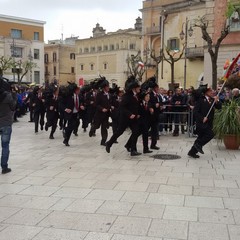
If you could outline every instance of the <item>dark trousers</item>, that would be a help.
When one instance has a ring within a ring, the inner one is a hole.
[[[118,137],[121,136],[128,126],[131,129],[132,133],[129,138],[125,146],[127,148],[131,148],[131,151],[137,151],[137,146],[136,148],[137,142],[137,141],[139,134],[139,124],[137,120],[133,120],[123,121],[123,120],[119,122],[119,125],[117,130],[113,135],[108,142],[108,145],[111,147],[113,143],[117,141]]]
[[[143,122],[143,123],[140,124],[139,129],[140,131],[139,135],[142,134],[143,146],[143,150],[145,151],[149,150],[148,144],[149,130],[150,127],[149,124]]]
[[[66,142],[69,142],[69,140],[73,131],[76,127],[78,123],[79,119],[78,118],[78,113],[73,113],[71,117],[67,122],[67,125],[64,130],[65,132],[64,137]]]
[[[101,119],[94,119],[93,123],[92,123],[90,131],[91,133],[95,133],[96,129],[99,129],[101,126],[101,143],[105,143],[107,139],[108,135],[108,130],[107,130],[109,125],[108,121],[108,117],[105,117]]]
[[[49,119],[47,115],[47,121],[46,125],[47,127],[51,127],[50,137],[51,135],[52,137],[55,132],[57,127],[58,119],[58,115],[56,112],[56,115],[54,117],[50,118]]]
[[[45,112],[43,111],[36,111],[38,112],[34,112],[34,116],[35,128],[35,132],[38,132],[39,121],[40,123],[41,129],[43,129],[44,124],[44,120]]]
[[[204,129],[202,128],[197,128],[197,132],[198,136],[194,143],[194,144],[191,149],[191,153],[196,154],[198,152],[194,146],[196,144],[202,147],[212,140],[214,136],[214,134],[211,126],[207,125]]]
[[[159,130],[158,125],[158,121],[153,121],[150,123],[151,131],[151,147],[152,147],[156,146],[158,137],[158,132]]]

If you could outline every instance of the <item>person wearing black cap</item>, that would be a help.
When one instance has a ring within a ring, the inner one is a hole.
[[[221,106],[221,103],[218,96],[213,97],[214,91],[210,88],[208,88],[204,90],[204,94],[201,98],[196,101],[196,104],[194,108],[194,115],[196,119],[196,131],[198,136],[189,152],[188,151],[188,156],[192,157],[193,158],[197,158],[201,157],[196,153],[200,152],[202,154],[204,154],[202,147],[208,143],[214,136],[213,129],[212,131],[213,126],[214,112],[215,108],[220,110]],[[212,104],[215,106],[211,109]]]
[[[137,156],[142,154],[138,152],[137,151],[137,141],[139,134],[139,104],[138,95],[140,92],[140,87],[139,83],[135,80],[135,81],[130,82],[127,87],[126,92],[123,96],[120,105],[120,110],[119,125],[117,130],[106,144],[106,150],[109,154],[110,153],[110,149],[113,143],[117,141],[118,137],[121,136],[128,126],[130,128],[132,132],[132,133],[125,146],[126,150],[130,152],[131,152],[131,156]]]
[[[107,130],[109,126],[108,119],[109,121],[110,112],[111,108],[109,90],[109,83],[105,78],[100,85],[99,87],[103,90],[99,91],[96,97],[96,111],[94,117],[94,119],[89,132],[89,136],[92,137],[97,129],[101,127],[101,141],[100,145],[105,146],[108,135],[108,130]]]

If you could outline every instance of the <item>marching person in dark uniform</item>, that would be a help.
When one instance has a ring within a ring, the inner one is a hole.
[[[150,148],[155,150],[159,150],[160,149],[157,145],[156,147],[158,136],[158,126],[159,122],[160,108],[162,104],[159,95],[159,86],[155,83],[152,88],[152,90],[150,94],[150,103],[153,109],[154,110],[150,127],[151,127],[151,144]]]
[[[35,131],[36,134],[38,132],[39,122],[40,124],[40,129],[43,130],[44,123],[45,109],[45,102],[44,95],[42,91],[42,87],[36,86],[33,91],[32,105],[34,113]]]
[[[33,105],[32,101],[33,97],[33,93],[32,88],[29,88],[28,90],[26,99],[24,101],[26,105],[27,105],[29,110],[30,118],[29,122],[34,122],[34,115],[33,108],[32,103]]]
[[[87,120],[88,124],[90,124],[91,125],[93,121],[94,116],[96,111],[96,101],[97,89],[95,85],[96,84],[91,84],[93,85],[91,90],[86,93],[85,103],[87,114],[86,112],[87,116]],[[95,133],[93,133],[93,136],[95,136]]]
[[[65,146],[70,146],[69,144],[69,140],[74,129],[76,129],[76,125],[78,124],[79,118],[78,120],[79,104],[79,100],[78,93],[79,95],[79,90],[78,86],[74,83],[69,83],[67,96],[63,98],[61,107],[64,112],[64,118],[66,122],[67,120],[67,127],[64,128],[64,139],[63,144],[64,142]]]
[[[142,154],[138,152],[137,151],[137,141],[139,134],[139,104],[138,95],[140,92],[140,87],[139,83],[135,80],[129,83],[127,88],[126,89],[126,93],[123,95],[122,100],[120,104],[120,112],[119,125],[117,131],[113,134],[111,138],[106,144],[106,150],[109,154],[110,153],[110,149],[112,145],[112,144],[116,142],[119,136],[121,136],[128,126],[130,128],[132,132],[132,133],[125,146],[126,150],[130,152],[131,152],[131,156],[137,156]]]
[[[58,96],[59,90],[58,86],[55,85],[50,88],[52,88],[52,92],[46,101],[46,115],[47,121],[45,125],[45,130],[48,131],[48,128],[51,127],[51,132],[49,138],[50,139],[54,139],[54,138],[53,134],[55,133],[59,116],[58,105],[59,107]]]
[[[139,126],[140,134],[142,134],[143,146],[143,153],[151,153],[153,152],[149,150],[148,141],[149,131],[151,124],[151,120],[155,121],[154,116],[154,110],[151,105],[149,99],[150,101],[150,96],[149,92],[142,92],[141,95],[141,99],[139,111],[140,117],[139,122],[140,122]]]
[[[117,88],[116,93],[111,96],[111,112],[112,126],[113,134],[116,133],[118,126],[119,122],[120,110],[120,105],[124,91],[118,87]]]
[[[102,83],[99,84],[100,88],[102,88],[102,91],[99,91],[96,97],[96,112],[94,116],[94,119],[89,132],[89,136],[92,137],[97,129],[101,127],[101,141],[100,145],[101,145],[105,146],[108,135],[108,132],[109,122],[108,122],[110,114],[111,108],[110,100],[109,87],[109,83],[105,78]]]
[[[80,91],[79,97],[80,105],[79,117],[82,121],[82,128],[84,132],[88,131],[86,130],[88,126],[87,112],[86,105],[86,88],[82,87]]]
[[[221,106],[221,103],[218,96],[213,97],[213,91],[211,88],[207,88],[204,92],[204,96],[199,99],[196,103],[193,111],[196,119],[196,131],[198,136],[189,152],[188,151],[188,156],[195,158],[199,158],[198,151],[202,154],[204,154],[202,147],[210,141],[214,136],[213,129],[212,131],[213,126],[214,112],[215,108],[220,110]],[[211,109],[212,104],[215,106]],[[208,114],[209,110],[210,112],[208,116]]]

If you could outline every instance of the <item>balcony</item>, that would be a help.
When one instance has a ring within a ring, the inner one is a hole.
[[[204,51],[203,47],[195,47],[191,48],[187,48],[186,51],[186,57],[189,59],[204,58]]]
[[[155,26],[151,27],[147,27],[146,30],[146,34],[149,35],[157,35],[161,33],[161,26]]]

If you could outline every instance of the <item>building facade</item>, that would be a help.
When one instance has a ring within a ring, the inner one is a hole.
[[[27,82],[44,83],[44,26],[45,22],[43,21],[28,19],[17,17],[9,16],[0,14],[0,56],[3,56],[7,58],[12,57],[16,62],[20,62],[19,69],[21,72],[21,63],[25,63],[28,61],[35,63],[35,67],[24,76],[22,81]],[[3,75],[13,81],[17,81],[15,70],[9,68]]]
[[[60,85],[66,85],[68,81],[71,82],[75,82],[75,47],[75,40],[79,37],[73,37],[63,40],[52,40],[47,43],[49,44],[45,44],[44,54],[45,74],[45,80],[49,82],[57,81]]]
[[[178,59],[182,55],[180,59],[174,63],[174,78],[172,81],[172,69],[170,64],[166,60],[162,60],[158,66],[159,70],[158,79],[160,85],[168,89],[173,80],[176,86],[187,87],[192,86],[197,87],[200,83],[202,79],[204,70],[204,42],[199,28],[193,27],[194,23],[197,18],[206,14],[205,1],[195,0],[197,1],[169,0],[149,0],[147,1],[143,1],[142,15],[143,19],[143,49],[149,49],[155,52],[155,55],[162,58],[163,54],[167,60],[170,60],[170,54],[174,59]],[[180,33],[184,33],[182,35],[183,40],[180,38]]]
[[[108,79],[111,84],[116,84],[119,86],[123,87],[128,76],[129,72],[127,63],[127,59],[132,55],[136,55],[141,49],[141,22],[138,18],[134,29],[119,30],[115,32],[106,33],[106,30],[104,29],[98,24],[93,29],[93,37],[85,39],[81,39],[76,41],[76,80],[80,85],[83,81],[86,83],[96,78],[100,75],[104,76]]]

